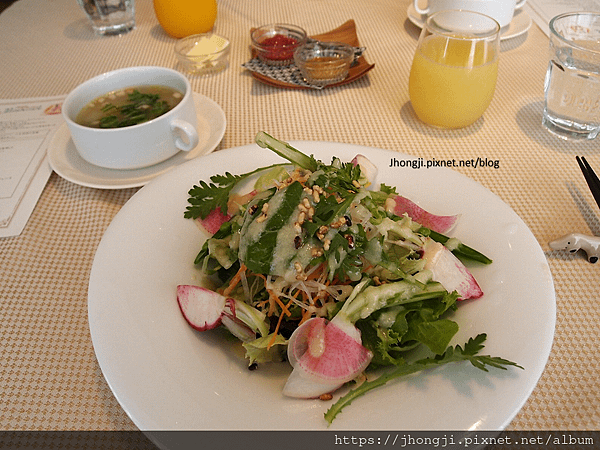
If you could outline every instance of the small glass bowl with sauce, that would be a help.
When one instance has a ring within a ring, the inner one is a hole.
[[[260,60],[269,65],[284,66],[292,64],[294,60],[293,57],[295,50],[306,42],[307,36],[306,31],[297,26],[288,24],[272,24],[259,27],[251,32],[251,38],[252,48]]]
[[[294,53],[294,62],[302,74],[306,82],[314,86],[321,87],[342,81],[348,76],[350,66],[354,59],[354,48],[348,44],[337,42],[321,42],[313,41],[298,47]]]
[[[219,72],[227,68],[230,49],[230,41],[225,38],[212,33],[192,35],[178,40],[175,45],[175,53],[184,70],[192,74],[201,75],[211,74]]]

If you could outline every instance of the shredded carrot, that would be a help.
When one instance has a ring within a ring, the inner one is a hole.
[[[299,324],[300,325],[307,321],[310,317],[311,319],[312,313],[307,309],[302,308],[302,316],[301,320]],[[306,304],[310,303],[309,302],[308,300],[308,296],[305,291],[301,291],[302,297],[302,301]]]
[[[307,278],[307,280],[314,280],[320,278],[323,273],[325,269],[325,267],[324,263],[321,263],[319,267],[310,274]]]
[[[288,317],[292,315],[291,314],[288,308],[274,292],[270,290],[266,290],[269,294],[269,298],[271,305],[270,311],[269,311],[271,316],[274,311],[275,305],[275,304],[279,305],[282,310],[281,315],[286,314]]]
[[[277,324],[272,337],[269,342],[267,346],[267,350],[269,350],[274,343],[278,333],[283,317],[283,312],[279,317]],[[293,300],[291,298],[286,305],[286,309],[292,304]]]
[[[228,296],[233,290],[241,280],[242,273],[246,271],[247,267],[246,268],[245,264],[241,263],[240,267],[237,273],[236,274],[232,279],[229,285],[223,292],[223,296]]]

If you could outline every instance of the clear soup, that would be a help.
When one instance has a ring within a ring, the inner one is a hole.
[[[123,88],[98,97],[82,108],[75,118],[75,122],[86,127],[99,128],[117,128],[131,126],[146,122],[162,115],[174,108],[183,98],[183,93],[170,87],[155,85],[144,85]]]

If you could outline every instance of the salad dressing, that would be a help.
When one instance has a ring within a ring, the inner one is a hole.
[[[294,225],[298,221],[298,216],[300,211],[296,209],[285,225],[280,230],[277,236],[277,242],[273,254],[271,265],[271,274],[284,277],[287,281],[296,281],[297,272],[294,268],[294,262],[298,262],[304,268],[309,261],[301,261],[296,256],[298,251],[295,247],[294,241],[297,234]]]

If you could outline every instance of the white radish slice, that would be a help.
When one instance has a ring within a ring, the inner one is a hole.
[[[360,166],[363,177],[367,179],[373,186],[377,177],[378,169],[376,165],[375,165],[366,157],[358,153],[352,161],[353,166],[359,165]]]
[[[221,324],[221,319],[226,303],[226,297],[208,289],[199,286],[189,285],[179,285],[177,288],[177,299],[181,312],[188,323],[195,329],[199,331],[204,331],[215,328]]]
[[[428,238],[423,248],[423,257],[426,261],[425,268],[431,270],[433,274],[433,280],[439,282],[449,292],[458,291],[461,300],[478,298],[482,296],[483,292],[474,277],[466,267],[453,253],[440,243]]]
[[[425,210],[410,200],[402,196],[399,195],[394,198],[393,210],[388,209],[388,212],[393,213],[399,216],[406,214],[414,221],[432,230],[442,234],[447,233],[455,226],[459,218],[459,215],[452,215],[446,216],[433,214]]]
[[[357,342],[355,333],[349,334],[334,321],[328,322],[322,318],[312,318],[306,322],[293,333],[288,342],[288,358],[294,369],[284,388],[284,395],[299,398],[312,398],[334,391],[345,383],[355,378],[363,372],[369,364],[373,356],[369,350],[362,346],[359,338]],[[354,330],[353,324],[348,324]]]
[[[295,368],[289,376],[283,389],[283,394],[288,397],[305,399],[316,398],[324,394],[333,392],[340,388],[345,383],[333,382],[327,382],[317,381],[311,377],[307,377],[303,370]]]

